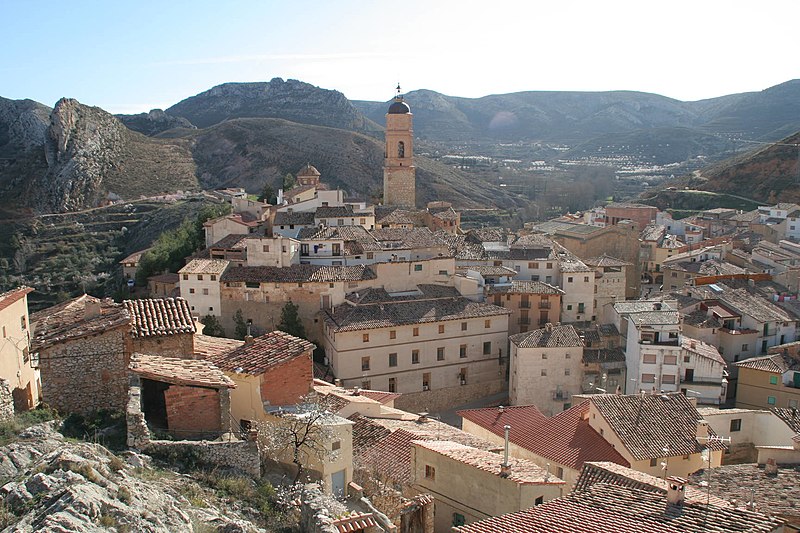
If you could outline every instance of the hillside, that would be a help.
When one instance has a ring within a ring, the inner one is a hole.
[[[167,109],[166,114],[185,118],[197,127],[205,128],[224,121],[239,118],[276,118],[304,124],[311,124],[362,132],[379,131],[381,127],[367,120],[340,91],[326,90],[300,81],[275,78],[268,82],[238,83],[226,83],[184,100]]]
[[[796,133],[776,143],[719,163],[699,171],[696,177],[705,180],[699,187],[704,190],[742,195],[761,202],[800,202],[800,133]]]
[[[168,130],[176,128],[195,128],[186,118],[171,115],[160,109],[154,109],[148,112],[132,115],[119,114],[115,115],[125,126],[132,130],[149,136],[153,136]]]

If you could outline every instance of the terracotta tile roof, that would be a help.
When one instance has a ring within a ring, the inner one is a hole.
[[[439,210],[429,210],[433,217],[443,220],[458,220],[459,214],[451,207]]]
[[[745,289],[725,290],[719,297],[722,302],[732,307],[739,312],[750,316],[760,322],[769,322],[773,321],[788,322],[795,321],[782,308],[770,302],[764,298],[751,293]]]
[[[800,433],[800,410],[789,408],[771,408],[771,411],[795,433]]]
[[[358,413],[355,413],[347,418],[353,423],[352,430],[354,455],[358,456],[363,449],[369,448],[377,441],[391,434],[390,430],[375,422],[373,420]]]
[[[382,404],[386,404],[390,403],[397,398],[401,396],[401,394],[388,392],[371,390],[361,389],[359,393]]]
[[[562,347],[583,347],[584,343],[572,325],[564,325],[558,326],[548,325],[547,327],[511,336],[509,340],[519,348],[539,348]]]
[[[446,247],[446,244],[427,228],[412,228],[408,229],[394,228],[378,228],[370,232],[385,250],[398,249],[407,249],[425,247]]]
[[[715,317],[713,315],[709,316],[707,312],[701,309],[698,309],[681,317],[684,324],[688,324],[700,328],[718,328],[722,327],[722,323]]]
[[[583,466],[579,477],[575,484],[573,490],[578,491],[588,490],[593,484],[604,483],[633,488],[666,495],[668,485],[666,480],[610,462],[587,462]],[[703,503],[709,500],[708,492],[688,486],[685,489],[685,500],[690,502]],[[732,507],[729,502],[711,495],[710,502],[714,505],[722,507]]]
[[[609,425],[629,453],[637,460],[660,458],[665,456],[663,448],[669,448],[668,456],[679,456],[700,453],[706,445],[697,442],[697,424],[702,418],[694,405],[682,393],[667,393],[665,394],[624,395],[604,394],[592,396],[591,401]],[[716,450],[726,449],[723,444],[714,442],[708,445]],[[709,434],[714,435],[713,430],[709,429]]]
[[[525,294],[536,294],[559,295],[563,295],[564,291],[552,285],[539,281],[512,280],[511,284],[493,285],[489,287],[489,294],[500,293]]]
[[[114,329],[123,327],[130,328],[130,316],[123,305],[116,303],[109,299],[102,300],[88,295],[83,295],[29,315],[33,333],[32,346],[33,350],[43,349],[49,346],[68,340],[105,332]],[[87,304],[97,311],[87,319]]]
[[[609,461],[628,466],[629,464],[602,436],[589,426],[589,422],[583,418],[589,407],[589,401],[585,401],[548,419],[534,405],[497,408],[477,409],[460,411],[457,414],[500,437],[504,436],[504,425],[511,425],[509,438],[511,442],[542,457],[574,469],[580,469],[586,461]]]
[[[292,283],[314,282],[321,283],[370,280],[376,278],[375,272],[366,265],[342,266],[331,266],[299,264],[286,267],[271,267],[267,266],[249,267],[231,267],[219,278],[224,282],[259,282]]]
[[[398,429],[387,436],[375,441],[371,446],[363,448],[361,453],[354,457],[354,463],[358,464],[359,468],[384,476],[396,483],[402,485],[410,485],[411,477],[411,442],[420,438],[418,436],[402,429]]]
[[[460,533],[704,533],[711,531],[719,533],[736,532],[764,533],[776,531],[782,524],[781,520],[756,512],[725,507],[707,506],[703,503],[686,502],[680,506],[668,505],[664,495],[644,490],[612,484],[597,483],[585,491],[574,491],[568,495],[526,510],[483,520],[453,529]]]
[[[429,417],[424,421],[419,417],[412,420],[404,419],[376,418],[371,420],[375,423],[391,431],[396,431],[401,429],[413,434],[417,440],[446,440],[460,443],[473,448],[490,451],[499,449],[498,445],[464,431],[448,424]]]
[[[150,249],[147,249],[138,251],[131,254],[118,262],[119,264],[130,263],[138,263],[142,255]]]
[[[147,277],[148,281],[163,283],[170,283],[175,284],[179,282],[180,276],[176,273],[164,273],[166,274],[161,274],[153,276]]]
[[[160,336],[187,333],[195,333],[196,327],[188,304],[184,298],[164,298],[158,299],[124,300],[123,304],[130,317],[131,333],[133,337],[143,337]]]
[[[256,338],[249,344],[245,343],[232,351],[213,356],[209,359],[223,370],[252,375],[259,375],[274,367],[281,365],[298,357],[309,357],[309,353],[315,349],[315,345],[307,340],[296,337],[281,331],[274,331]]]
[[[682,349],[686,351],[721,364],[727,366],[725,359],[721,355],[716,347],[702,341],[683,336],[682,339]]]
[[[389,206],[379,206],[375,208],[376,225],[387,224],[414,224],[413,212],[408,210]]]
[[[129,370],[142,377],[156,381],[184,385],[217,388],[223,387],[228,388],[235,388],[235,383],[219,369],[209,361],[177,358],[143,354],[132,354]]]
[[[216,337],[199,334],[194,335],[194,343],[195,353],[199,358],[208,359],[221,356],[233,350],[242,346],[244,342],[239,340]]]
[[[791,356],[780,354],[770,354],[772,355],[758,356],[734,363],[734,365],[739,367],[778,373],[783,373],[792,370],[800,370],[800,360],[791,357]]]
[[[249,234],[230,234],[210,246],[209,248],[214,249],[232,250],[239,249],[246,249],[246,240],[253,236]]]
[[[507,234],[506,230],[499,228],[477,228],[469,230],[466,234],[466,239],[470,242],[481,244],[485,242],[500,242],[505,243]]]
[[[518,273],[513,269],[503,266],[485,265],[467,265],[463,267],[466,270],[471,270],[476,272],[483,276],[514,276]]]
[[[608,363],[625,362],[626,360],[624,349],[619,348],[584,348],[582,361],[584,364],[593,363]]]
[[[412,444],[437,453],[461,463],[498,476],[501,476],[501,466],[503,462],[503,455],[489,451],[481,450],[450,441],[436,441],[414,440]],[[564,484],[564,481],[553,475],[530,460],[520,459],[509,457],[510,474],[506,478],[518,484]]]
[[[179,274],[187,273],[196,274],[212,274],[221,275],[229,265],[231,261],[219,259],[192,259],[188,264],[179,270]]]
[[[604,254],[600,256],[587,259],[583,259],[583,261],[587,266],[594,267],[616,267],[633,266],[632,263]]]
[[[35,289],[26,286],[22,286],[15,289],[13,289],[4,293],[0,294],[0,311],[8,307],[14,303],[18,301],[34,290]]]
[[[314,216],[314,212],[290,212],[280,211],[276,213],[273,224],[273,226],[298,225],[309,226],[315,225]]]
[[[377,522],[374,519],[372,513],[363,513],[354,511],[350,514],[336,519],[331,523],[337,529],[338,533],[358,533],[370,528],[378,526]]]
[[[705,492],[709,482],[712,495],[730,502],[734,501],[740,507],[752,502],[755,506],[755,511],[786,519],[796,527],[800,525],[800,465],[779,465],[777,475],[766,475],[763,465],[751,464],[740,464],[738,465],[724,465],[713,469],[709,477],[705,471],[699,471],[689,477],[690,483],[700,491]]]
[[[572,259],[568,260],[559,260],[559,268],[561,272],[566,273],[592,272],[593,270],[588,266],[581,261],[576,259]]]
[[[384,302],[393,302],[410,301],[426,299],[457,298],[461,296],[458,290],[453,287],[428,284],[417,285],[417,291],[405,291],[400,294],[392,294],[381,288],[370,287],[356,293],[350,293],[345,297],[349,302],[360,305],[372,304]]]
[[[447,321],[483,317],[502,316],[510,314],[509,309],[480,302],[475,302],[463,297],[447,299],[422,299],[364,305],[352,305],[348,304],[339,306],[332,312],[328,310],[323,311],[323,318],[328,326],[337,332],[379,328],[403,325]]]

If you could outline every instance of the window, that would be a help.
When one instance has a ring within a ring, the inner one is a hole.
[[[189,278],[188,274],[183,274],[183,280],[188,280]]]
[[[210,280],[212,281],[216,281],[216,275],[210,275]]]
[[[685,363],[690,363],[691,359],[691,357],[687,355],[683,359]]]
[[[467,324],[466,322],[462,322],[461,325],[461,330],[463,331],[467,331]]]
[[[650,364],[655,364],[656,362],[656,357],[658,357],[654,354],[644,354],[643,357],[643,363]]]
[[[419,329],[418,327],[414,327],[413,330],[413,336],[419,336]]]
[[[566,376],[570,376],[570,370],[568,367],[566,370],[565,368],[564,375]]]
[[[370,359],[369,355],[361,358],[361,365],[362,371],[366,371],[370,370]]]
[[[445,358],[445,348],[443,347],[438,347],[437,350],[437,361],[443,361]]]
[[[491,350],[492,346],[491,340],[483,343],[483,355],[487,355],[491,354]]]
[[[657,466],[657,459],[655,458],[651,458],[650,462],[650,466],[653,467]]]
[[[584,277],[584,282],[587,283],[589,282],[589,277],[587,276]]]
[[[462,358],[466,358],[467,356],[467,346],[466,344],[462,344],[459,348],[459,357]]]
[[[662,375],[662,384],[675,384],[676,380],[676,376],[674,375],[669,374],[666,374]]]
[[[655,374],[642,374],[642,377],[641,382],[644,383],[655,383]]]
[[[745,352],[748,351],[749,344],[743,344],[741,350],[741,351]]]
[[[422,271],[422,266],[421,264],[417,264],[415,265],[414,266],[414,271],[417,272]]]
[[[197,276],[197,280],[200,281],[204,280],[203,279],[203,275],[199,274]]]
[[[428,479],[435,480],[435,467],[434,467],[430,465],[426,465],[425,468],[425,477]]]
[[[374,253],[372,252],[367,252],[366,257],[367,255],[367,259],[374,259]]]
[[[770,376],[769,381],[770,384],[773,385],[777,385],[778,383],[778,376]]]
[[[209,311],[213,312],[214,308],[213,310],[213,306],[210,306],[209,309]]]
[[[542,360],[546,360],[548,357],[547,353],[542,353]]]
[[[445,333],[445,326],[443,325],[439,325],[438,328],[438,333],[441,334]]]
[[[439,275],[447,276],[448,275],[448,271],[446,270],[439,270],[438,272],[438,276]]]
[[[365,380],[361,382],[361,388],[366,390],[370,390],[371,388],[371,383],[369,380]]]
[[[568,353],[565,354],[565,359],[570,359],[571,357],[572,356]]]
[[[677,356],[675,355],[665,355],[664,358],[664,364],[667,365],[677,365]]]
[[[362,335],[362,342],[369,342],[369,334],[367,333],[363,334]]]
[[[429,373],[424,373],[423,376],[422,385],[423,387],[423,391],[427,391],[430,390],[430,384],[431,374]]]
[[[189,291],[190,294],[194,294],[195,293],[195,289],[194,288],[190,288]]]
[[[541,369],[540,375],[543,376],[547,376],[547,369]]]
[[[490,328],[491,326],[491,320],[485,320],[484,327],[486,328]]]
[[[771,405],[775,405],[776,403],[776,397],[772,396],[768,396],[768,404]]]
[[[562,467],[557,467],[557,469],[556,473],[559,478],[563,479],[564,475],[564,472]]]
[[[549,262],[545,264],[547,269],[552,269],[553,267],[553,263]]]
[[[568,311],[571,311],[573,307],[571,304],[569,304],[566,306]]]
[[[388,366],[391,367],[396,367],[397,365],[397,353],[390,353],[388,357]]]
[[[420,360],[419,354],[419,350],[412,350],[412,364],[419,364]]]
[[[453,527],[461,526],[465,525],[465,516],[459,513],[453,513],[452,524]]]
[[[573,277],[568,277],[567,281],[568,283],[572,283],[573,281]]]
[[[270,251],[270,249],[269,245],[263,245],[262,247],[262,251],[266,253]]]
[[[341,441],[339,440],[335,441],[333,441],[331,447],[332,451],[336,451],[340,449],[341,447]]]
[[[535,499],[535,505],[538,505],[536,506],[543,504],[543,496],[540,496]]]
[[[388,385],[388,392],[396,392],[396,378],[389,378]]]
[[[390,330],[389,333],[389,338],[392,339],[396,339],[396,330]]]
[[[366,224],[366,218],[360,218],[359,220],[359,224],[364,225]]]
[[[585,311],[585,304],[583,303],[579,303],[578,306],[578,313],[584,313]]]
[[[741,431],[741,424],[742,420],[740,419],[732,419],[730,422],[730,431],[732,432],[736,432]]]
[[[538,262],[529,262],[528,264],[528,268],[531,269],[538,269],[539,267],[539,266]]]
[[[208,295],[209,293],[209,289],[207,288],[203,288],[202,290],[202,294],[204,295]]]

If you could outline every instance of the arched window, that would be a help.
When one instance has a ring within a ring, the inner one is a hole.
[[[398,158],[404,158],[405,148],[404,143],[405,142],[402,141],[398,142]]]

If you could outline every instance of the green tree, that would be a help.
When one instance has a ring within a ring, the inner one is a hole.
[[[263,188],[261,193],[257,199],[261,202],[265,201],[273,205],[275,204],[277,200],[275,192],[272,186],[268,183],[266,183]]]
[[[225,333],[224,329],[220,323],[216,316],[211,315],[207,315],[201,319],[201,323],[205,326],[203,330],[203,334],[205,335],[217,337],[225,337]]]
[[[295,186],[296,180],[293,174],[289,173],[288,173],[284,176],[283,181],[283,190],[286,191]]]
[[[300,338],[305,338],[306,333],[298,312],[299,307],[290,300],[283,306],[281,313],[281,320],[277,327],[280,330]]]
[[[241,309],[238,309],[234,315],[234,321],[235,325],[234,332],[234,337],[240,340],[244,340],[248,332],[248,327],[246,322],[243,316]]]

